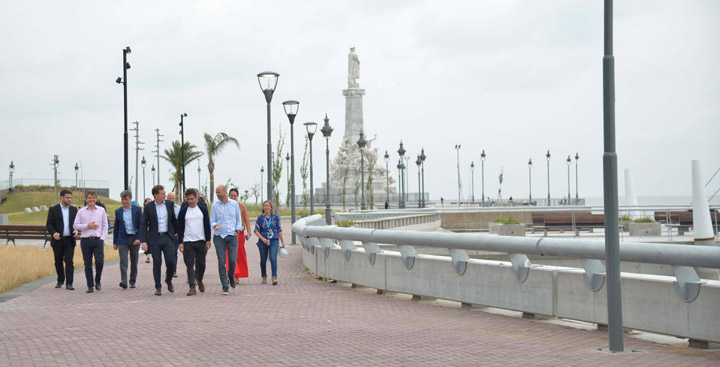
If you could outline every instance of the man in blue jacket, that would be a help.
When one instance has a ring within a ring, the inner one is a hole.
[[[126,190],[121,193],[122,206],[115,211],[115,223],[113,229],[113,246],[115,250],[119,250],[121,281],[119,286],[125,290],[128,286],[127,272],[128,258],[128,251],[130,254],[130,267],[131,267],[129,284],[131,288],[135,288],[137,274],[138,256],[140,245],[140,228],[143,214],[141,207],[131,205],[132,195],[130,191]]]

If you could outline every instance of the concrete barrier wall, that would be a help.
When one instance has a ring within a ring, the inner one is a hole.
[[[388,229],[414,225],[436,222],[440,221],[441,214],[436,213],[431,214],[421,214],[401,216],[368,220],[356,221],[355,227],[359,228]]]
[[[375,263],[371,264],[363,249],[352,250],[347,261],[341,248],[329,248],[327,259],[321,247],[315,247],[314,252],[303,250],[303,260],[306,267],[313,273],[319,276],[379,289],[526,312],[603,324],[607,324],[606,287],[595,293],[585,285],[583,270],[556,266],[533,265],[526,280],[522,282],[517,282],[510,261],[469,260],[464,275],[458,275],[449,256],[418,255],[411,270],[406,269],[399,252],[385,251],[375,256]],[[677,296],[673,284],[675,277],[622,273],[623,319],[624,327],[712,342],[720,342],[720,318],[717,314],[720,303],[720,281],[708,281],[702,285],[699,295],[693,302],[687,303]]]

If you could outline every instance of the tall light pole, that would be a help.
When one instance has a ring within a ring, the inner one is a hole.
[[[288,152],[286,155],[286,170],[287,174],[286,175],[288,189],[288,193],[290,196],[291,192],[290,183],[291,183],[290,176],[290,155]],[[290,204],[288,203],[287,203],[288,205]]]
[[[420,155],[418,155],[415,163],[416,163],[418,171],[418,194],[419,192],[418,199],[418,208],[422,207],[421,206],[420,192],[421,190],[421,167],[422,161],[420,157]]]
[[[409,160],[410,158],[408,154],[407,156],[405,156],[404,168],[403,170],[404,176],[405,190],[404,188],[405,195],[404,202],[406,206],[409,199]]]
[[[474,193],[474,170],[475,164],[474,166],[474,161],[471,161],[471,201],[474,205],[474,198],[475,200]]]
[[[615,142],[615,96],[613,42],[613,0],[604,0],[604,46],[603,69],[603,104],[604,138],[603,173],[604,182],[605,234],[607,277],[607,299],[609,346],[611,352],[623,352],[623,326],[620,269],[618,218],[617,157]]]
[[[57,193],[57,171],[59,164],[59,160],[58,155],[54,155],[53,161],[54,177],[54,186],[55,194],[54,196],[55,202],[56,205],[58,200]]]
[[[264,180],[264,169],[261,165],[261,171],[260,169],[261,175],[260,187],[261,189],[261,202],[264,202],[264,197],[263,184],[262,184]]]
[[[571,192],[570,173],[570,166],[572,161],[570,156],[569,154],[566,160],[568,176],[568,199],[567,204],[570,205],[571,197]]]
[[[577,206],[579,201],[578,184],[578,165],[579,155],[576,151],[575,159],[576,167],[576,199],[575,203]]]
[[[140,122],[136,121],[132,123],[136,126],[130,130],[135,132],[136,146],[135,151],[136,149],[136,157],[135,166],[136,170],[135,175],[135,189],[133,193],[136,199],[139,194],[139,188],[138,190],[139,182],[138,177],[139,155],[139,150],[145,150],[142,148],[140,148],[140,144],[145,144],[139,141],[139,123]]]
[[[361,210],[366,210],[365,199],[364,171],[364,152],[367,142],[364,138],[363,130],[361,130],[357,144],[360,150],[361,156]]]
[[[200,161],[198,158],[197,162],[198,166],[197,170],[198,172],[198,195],[200,194],[201,186],[201,172]]]
[[[123,54],[123,78],[116,78],[116,83],[123,84],[124,100],[124,186],[124,190],[129,190],[129,174],[128,151],[129,150],[128,143],[128,114],[127,109],[128,105],[127,100],[127,70],[130,69],[130,65],[127,61],[127,55],[132,53],[129,46],[128,46],[122,50]]]
[[[405,167],[404,162],[404,158],[406,151],[404,148],[402,140],[400,142],[400,146],[397,152],[398,152],[400,158],[400,162],[398,165],[400,181],[399,179],[400,196],[399,203],[399,208],[401,209],[405,208],[405,201],[404,192],[405,188],[404,181],[404,169]]]
[[[420,157],[422,162],[422,208],[425,208],[425,202],[424,191],[425,193],[424,186],[424,163],[427,157],[424,152],[424,148],[422,148]]]
[[[152,185],[155,186],[155,172],[156,170],[154,165],[151,166],[152,180]]]
[[[257,76],[259,84],[267,103],[267,151],[266,155],[268,170],[267,190],[269,199],[273,199],[272,174],[272,154],[271,131],[271,101],[279,78],[279,74],[274,72],[269,71],[260,73]]]
[[[13,186],[13,175],[15,167],[14,162],[15,161],[11,161],[11,163],[9,167],[9,191],[12,192]],[[77,180],[77,175],[76,177],[76,182]]]
[[[181,129],[180,131],[181,139],[181,160],[182,168],[181,172],[182,176],[182,188],[178,194],[179,197],[182,197],[184,192],[186,188],[185,179],[185,157],[184,134],[184,117],[187,117],[187,113],[183,113],[179,115],[181,119],[179,125]]]
[[[307,135],[309,140],[310,162],[310,199],[311,215],[315,214],[314,213],[314,193],[313,178],[313,174],[312,141],[313,137],[316,132],[317,128],[317,123],[313,122],[306,122],[304,125],[306,128]]]
[[[482,200],[481,200],[484,204],[485,199],[484,190],[484,164],[486,157],[485,151],[483,150],[482,149],[481,158],[481,190]]]
[[[146,196],[146,189],[145,170],[147,161],[146,161],[144,156],[143,155],[141,163],[143,171],[143,193],[142,199],[143,201]],[[136,205],[140,206],[140,198],[136,198]],[[139,196],[139,192],[137,195]]]
[[[78,180],[79,166],[77,162],[76,161],[76,165],[74,167],[76,179],[76,183],[75,188],[77,189],[79,187],[78,184]]]
[[[329,125],[329,119],[326,114],[323,127],[321,131],[326,140],[326,196],[325,200],[326,208],[326,224],[329,225],[331,224],[330,191],[329,170],[329,139],[334,129]]]
[[[296,219],[295,191],[294,148],[294,121],[299,109],[299,101],[290,100],[283,102],[283,107],[291,125],[290,132],[291,141],[290,154],[290,159],[291,163],[290,170],[290,181],[291,203],[291,222],[294,223]],[[292,231],[292,244],[296,244],[296,234]]]
[[[455,147],[457,155],[457,175],[458,195],[458,205],[460,205],[462,200],[461,191],[461,181],[460,168],[459,157],[459,153],[461,146],[461,145],[457,144],[459,145],[455,145]]]
[[[160,137],[165,136],[159,133],[159,128],[155,128],[156,136],[156,150],[152,152],[156,154],[157,164],[157,182],[153,184],[155,185],[160,185],[161,180],[160,175],[160,144],[163,140],[160,139]]]
[[[528,162],[529,176],[529,205],[532,205],[532,161],[530,158]]]
[[[548,185],[547,189],[548,189],[547,201],[547,205],[550,206],[551,205],[550,186],[550,171],[549,164],[551,156],[551,155],[548,149],[546,156],[547,166],[547,177]]]
[[[387,149],[384,156],[384,157],[386,165],[386,202],[389,203],[389,155],[387,151]]]

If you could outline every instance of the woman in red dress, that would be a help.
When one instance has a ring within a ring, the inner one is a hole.
[[[238,254],[234,276],[236,282],[238,282],[240,278],[246,278],[249,276],[245,246],[245,241],[250,238],[251,231],[250,227],[249,214],[246,206],[238,201],[239,193],[237,188],[232,188],[229,193],[230,199],[237,201],[239,205],[241,214],[241,218],[244,229],[244,235],[238,235]],[[226,253],[226,270],[228,265],[227,251]],[[230,274],[230,270],[228,268],[228,274]]]

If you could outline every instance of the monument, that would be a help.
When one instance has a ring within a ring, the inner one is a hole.
[[[336,206],[342,205],[343,209],[360,207],[361,193],[361,155],[364,160],[365,193],[366,205],[369,209],[384,205],[387,195],[386,171],[382,157],[376,148],[372,148],[372,144],[375,139],[364,129],[363,112],[363,97],[366,91],[360,88],[358,81],[360,77],[360,59],[355,51],[355,47],[351,47],[348,56],[348,70],[347,89],[342,90],[345,97],[345,129],[342,143],[331,165],[330,176],[330,202]],[[389,195],[391,204],[397,200],[396,190],[391,186],[396,180],[388,174],[390,186]],[[357,144],[361,131],[363,132],[368,144],[362,154]],[[316,200],[321,203],[325,200],[325,182],[322,187],[316,190]]]

